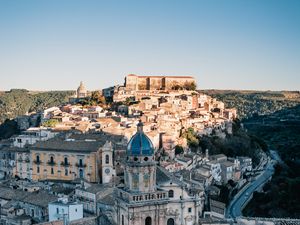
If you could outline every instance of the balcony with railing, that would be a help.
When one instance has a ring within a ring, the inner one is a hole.
[[[61,166],[67,167],[71,165],[70,164],[69,162],[61,162]]]
[[[33,162],[34,164],[38,164],[38,165],[42,163],[42,161],[40,160],[34,160]]]
[[[83,168],[87,166],[86,164],[80,163],[76,163],[75,166],[78,167],[82,167]]]
[[[169,199],[167,191],[158,191],[151,193],[142,193],[138,194],[129,193],[121,189],[119,189],[118,194],[119,197],[126,201],[130,203],[134,203],[151,201],[166,200],[168,200]]]
[[[56,164],[56,162],[55,161],[51,161],[51,160],[46,163],[51,166],[55,166]]]

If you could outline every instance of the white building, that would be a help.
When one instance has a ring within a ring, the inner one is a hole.
[[[58,114],[62,112],[61,111],[58,107],[50,107],[52,108],[45,109],[42,114],[41,117],[41,123],[43,123],[43,122],[48,120],[52,118],[53,116]]]
[[[38,141],[44,141],[54,137],[57,133],[52,131],[51,129],[45,128],[29,128],[20,135],[13,137],[13,146],[16,147],[22,148],[26,145],[32,145],[36,143]]]
[[[249,157],[237,157],[238,161],[240,162],[240,166],[242,173],[246,172],[247,171],[252,171],[252,159]]]
[[[221,167],[220,163],[216,162],[218,161],[213,160],[211,161],[206,162],[206,165],[210,168],[210,172],[213,177],[213,179],[217,182],[221,182]]]
[[[74,202],[69,202],[67,198],[61,198],[57,200],[59,201],[53,202],[48,204],[49,216],[49,221],[63,220],[67,222],[80,219],[83,218],[83,204],[81,204]]]

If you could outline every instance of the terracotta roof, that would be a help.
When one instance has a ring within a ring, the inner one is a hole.
[[[183,185],[183,182],[179,180],[179,179],[162,167],[158,166],[157,165],[156,174],[156,182],[158,185],[163,184],[168,182],[172,182],[177,184],[179,185]]]
[[[88,141],[74,140],[69,141],[58,139],[54,139],[50,140],[36,143],[32,148],[37,150],[52,151],[71,151],[71,152],[75,151],[94,152],[98,151],[100,149],[99,148],[103,146],[105,142],[92,141]]]
[[[77,152],[75,151],[84,152],[95,152],[99,150],[105,143],[108,140],[112,141],[113,144],[117,143],[122,141],[123,137],[119,135],[113,135],[99,132],[99,133],[76,134],[73,134],[66,139],[63,137],[58,137],[50,139],[46,141],[43,141],[35,143],[31,148],[36,150],[47,151],[64,151]]]
[[[57,197],[53,195],[51,195],[44,191],[38,191],[40,192],[35,192],[31,193],[28,195],[22,200],[20,201],[33,205],[35,205],[46,208],[47,206],[48,208],[48,203],[53,201],[57,200]]]
[[[58,221],[47,222],[36,224],[39,225],[63,225],[64,224],[63,220],[56,220]]]
[[[8,200],[14,200],[22,202],[43,207],[47,207],[49,202],[56,200],[57,200],[57,197],[53,195],[51,195],[44,191],[32,192],[27,192],[19,190],[12,189],[7,187],[0,187],[0,198]]]
[[[26,192],[20,190],[12,189],[8,187],[5,187],[1,186],[0,189],[0,199],[13,200],[21,200],[25,198],[25,197],[30,193]]]

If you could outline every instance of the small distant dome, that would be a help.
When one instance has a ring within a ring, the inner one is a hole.
[[[81,80],[80,85],[77,90],[79,92],[85,92],[86,90],[86,89],[82,81]]]
[[[151,141],[145,134],[143,131],[143,123],[141,122],[139,122],[137,126],[137,132],[130,140],[127,147],[127,155],[141,156],[144,155],[153,155],[154,151],[154,149],[153,145]]]
[[[82,81],[81,80],[80,85],[77,90],[77,97],[86,97],[87,91]]]

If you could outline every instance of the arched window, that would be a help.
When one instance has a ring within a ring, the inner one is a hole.
[[[38,154],[36,157],[36,162],[39,163],[40,161],[40,156]]]
[[[83,160],[81,159],[79,159],[79,166],[83,166]]]
[[[106,155],[105,158],[105,163],[108,164],[109,164],[109,155]]]
[[[174,191],[173,190],[169,190],[168,194],[169,196],[169,198],[173,198],[174,196]]]
[[[152,221],[151,217],[147,217],[145,220],[145,225],[152,225]]]
[[[169,218],[167,221],[167,225],[175,225],[175,222],[173,218]]]
[[[54,157],[52,155],[50,158],[50,163],[53,163],[54,161]]]
[[[68,158],[66,157],[64,157],[64,165],[68,165]]]

